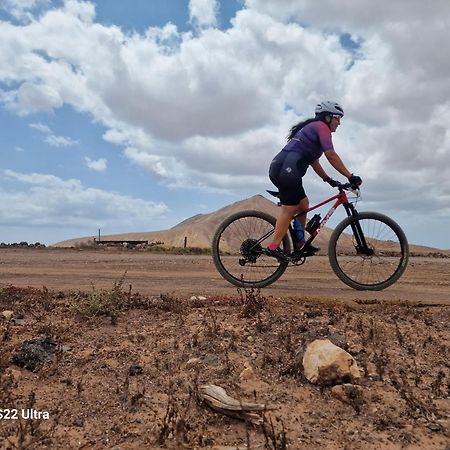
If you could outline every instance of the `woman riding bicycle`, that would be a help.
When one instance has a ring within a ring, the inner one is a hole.
[[[309,201],[302,184],[302,178],[310,165],[318,176],[333,187],[337,187],[337,182],[327,175],[318,160],[324,153],[330,163],[339,173],[348,178],[349,182],[355,185],[359,185],[363,182],[360,177],[352,174],[346,167],[334,149],[331,134],[336,131],[344,114],[343,108],[337,102],[325,101],[318,104],[315,109],[315,117],[298,123],[291,128],[286,146],[277,154],[271,163],[269,171],[270,179],[279,190],[279,196],[281,204],[281,210],[277,219],[273,239],[265,251],[267,255],[275,257],[280,260],[284,260],[288,258],[280,248],[280,243],[287,232],[293,217],[298,214],[307,211],[309,207]],[[302,252],[317,252],[319,249],[311,245],[305,248],[304,240],[298,245]],[[298,217],[304,231],[306,222],[306,213]]]

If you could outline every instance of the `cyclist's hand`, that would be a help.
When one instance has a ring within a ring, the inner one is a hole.
[[[362,184],[362,179],[360,177],[353,174],[352,174],[348,179],[351,185],[358,186]]]
[[[335,180],[330,177],[326,177],[323,181],[328,183],[331,187],[338,187],[340,183],[339,182]]]

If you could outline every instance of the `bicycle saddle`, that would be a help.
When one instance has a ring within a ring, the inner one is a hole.
[[[271,195],[275,197],[279,198],[279,193],[278,191],[274,191],[269,190],[265,191],[267,192]]]

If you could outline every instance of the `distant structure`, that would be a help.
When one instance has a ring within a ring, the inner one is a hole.
[[[121,246],[129,248],[133,248],[139,246],[147,246],[148,244],[148,240],[102,240],[101,237],[101,231],[99,228],[98,233],[98,240],[94,237],[94,241],[97,245],[116,246]]]

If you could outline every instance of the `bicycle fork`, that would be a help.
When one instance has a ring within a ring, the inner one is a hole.
[[[366,239],[359,220],[358,219],[358,213],[354,206],[350,204],[344,204],[343,206],[347,212],[348,216],[354,219],[349,223],[356,241],[355,249],[358,255],[372,256],[374,254],[374,250],[368,246]]]

